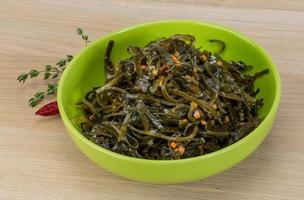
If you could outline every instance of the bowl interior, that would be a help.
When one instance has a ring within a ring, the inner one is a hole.
[[[92,43],[78,54],[73,60],[63,75],[61,79],[59,88],[60,96],[59,100],[62,107],[61,111],[69,120],[70,125],[80,131],[79,127],[74,119],[82,115],[82,111],[76,107],[76,103],[80,101],[89,90],[96,86],[100,86],[105,82],[104,69],[104,56],[108,41],[113,39],[115,42],[111,56],[112,60],[116,63],[120,60],[129,57],[126,50],[129,45],[140,46],[144,46],[151,41],[164,37],[170,36],[174,34],[190,34],[196,37],[195,45],[211,51],[215,51],[220,47],[215,43],[209,43],[209,39],[218,39],[225,42],[226,48],[222,55],[226,60],[243,61],[247,64],[253,65],[254,69],[248,73],[253,73],[269,67],[270,73],[256,81],[255,87],[260,89],[259,96],[263,97],[265,103],[259,114],[261,117],[265,117],[269,112],[273,104],[278,92],[278,75],[274,68],[271,61],[260,47],[244,36],[228,29],[209,24],[186,21],[168,21],[166,22],[149,23],[132,27],[124,30],[112,33]]]

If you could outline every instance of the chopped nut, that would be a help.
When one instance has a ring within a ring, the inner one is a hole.
[[[177,64],[179,63],[179,62],[178,58],[173,55],[171,55],[172,60]]]
[[[192,80],[191,76],[187,75],[185,76],[184,76],[187,81],[191,81]]]
[[[197,108],[198,105],[194,102],[191,102],[191,107],[196,108]]]
[[[218,107],[215,103],[214,105],[213,103],[212,108],[216,110]]]
[[[152,69],[152,74],[156,76],[158,75],[158,71],[159,70],[155,69],[153,71]]]
[[[178,147],[178,151],[180,154],[184,154],[185,150],[185,147],[181,145],[181,146]]]
[[[200,119],[201,117],[201,116],[200,112],[196,110],[193,114],[193,117],[196,119]]]
[[[176,142],[171,142],[170,145],[174,150],[177,146]]]
[[[206,55],[203,54],[201,57],[201,59],[205,62],[208,60]]]
[[[221,66],[223,65],[221,61],[219,60],[218,59],[217,63],[220,67]]]
[[[230,119],[228,116],[225,116],[224,121],[225,124],[229,123]]]

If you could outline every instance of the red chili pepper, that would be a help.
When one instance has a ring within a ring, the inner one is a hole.
[[[45,116],[49,116],[58,115],[59,113],[59,111],[57,101],[53,101],[55,102],[51,102],[45,105],[39,109],[35,112],[36,115]]]

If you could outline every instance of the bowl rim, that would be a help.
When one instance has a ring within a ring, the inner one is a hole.
[[[228,146],[214,152],[203,155],[182,159],[176,160],[153,160],[149,159],[137,158],[120,154],[109,150],[98,145],[89,140],[81,133],[77,130],[71,122],[66,113],[63,104],[63,99],[62,92],[66,78],[72,68],[68,66],[63,73],[59,81],[57,98],[60,114],[66,127],[72,130],[69,130],[82,140],[82,141],[95,150],[101,152],[117,159],[130,160],[128,161],[144,164],[162,164],[166,165],[187,163],[212,158],[238,147],[249,140],[262,129],[271,121],[272,116],[275,116],[280,102],[281,90],[281,82],[279,73],[274,63],[271,58],[261,46],[256,42],[250,38],[239,32],[218,24],[203,21],[185,20],[159,20],[155,21],[147,22],[131,26],[114,31],[102,36],[81,50],[73,59],[69,64],[69,66],[75,65],[80,55],[84,54],[91,49],[96,45],[103,41],[105,41],[115,35],[139,28],[152,25],[174,23],[178,23],[185,24],[183,23],[198,25],[207,26],[222,30],[230,33],[237,36],[246,41],[250,43],[259,51],[260,51],[266,60],[270,65],[268,66],[271,70],[274,76],[275,86],[275,94],[273,102],[269,111],[261,123],[252,131],[246,136],[240,140]]]

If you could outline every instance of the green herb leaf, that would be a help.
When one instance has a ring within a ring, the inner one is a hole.
[[[34,96],[39,99],[45,98],[44,97],[44,92],[37,92]]]
[[[69,62],[73,59],[73,56],[71,55],[66,55],[68,63]]]
[[[24,73],[20,75],[19,75],[17,79],[18,81],[24,83],[27,78],[28,78],[28,74]]]
[[[82,35],[83,34],[83,30],[82,29],[78,27],[77,29],[76,27],[76,30],[77,34]]]
[[[45,73],[44,74],[44,80],[48,79],[50,77],[51,73],[47,72]]]
[[[86,46],[90,41],[88,39],[88,35],[84,33],[84,32],[81,28],[77,28],[76,31],[79,35],[81,35],[82,38],[85,43]]]
[[[29,101],[29,105],[31,105],[33,107],[37,105],[44,99],[45,93],[43,92],[38,92],[33,96],[35,97],[30,98]]]
[[[64,59],[59,60],[56,64],[57,65],[60,67],[64,66],[66,64],[66,60]]]
[[[40,72],[36,70],[32,70],[29,72],[30,78],[37,77],[38,76]]]
[[[33,107],[37,105],[38,104],[36,100],[34,99],[36,98],[30,98],[29,101],[29,105],[31,105]]]
[[[86,41],[88,40],[88,35],[82,35],[82,39]]]
[[[52,67],[51,65],[45,65],[45,69],[47,72],[51,71]]]
[[[49,95],[54,94],[58,93],[57,92],[58,84],[56,83],[54,84],[48,84],[47,94]]]

